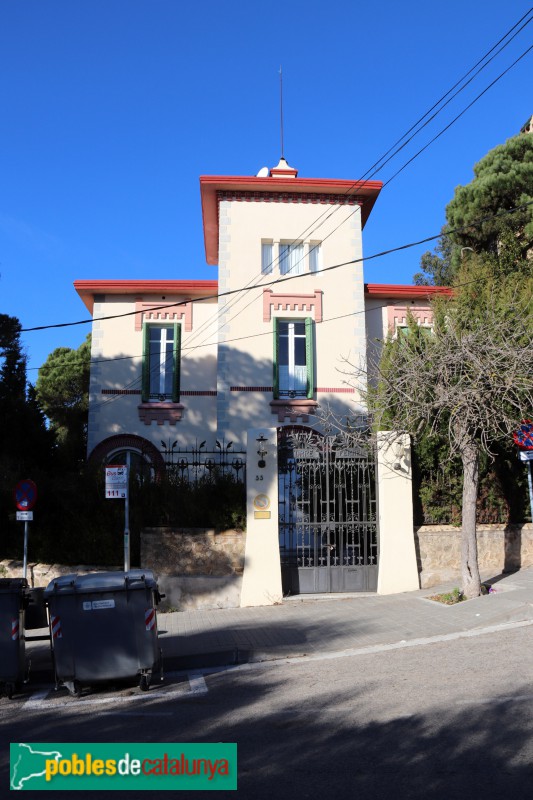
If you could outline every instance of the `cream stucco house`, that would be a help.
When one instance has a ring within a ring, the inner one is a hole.
[[[246,448],[249,431],[298,431],[300,436],[323,430],[324,411],[341,424],[365,414],[359,386],[346,376],[346,363],[365,364],[388,332],[404,326],[408,307],[422,325],[431,325],[430,288],[364,283],[362,232],[382,188],[379,182],[301,178],[283,158],[276,167],[254,176],[201,176],[200,181],[206,261],[219,271],[214,280],[78,280],[74,286],[93,317],[88,444],[88,456],[94,460],[112,462],[118,453],[144,459],[156,473],[165,469],[160,446],[171,440],[183,449],[207,439],[231,442]],[[318,455],[300,447],[315,477],[305,491],[298,468],[280,467],[280,499],[293,515],[279,522],[281,562],[287,565],[285,577],[294,591],[372,590],[377,587],[378,545],[375,498],[360,494],[369,481],[361,471],[361,457],[352,447],[334,445],[325,469],[344,476],[340,483],[316,485]],[[257,519],[264,519],[265,492],[253,511]],[[331,534],[333,517],[340,527]]]
[[[362,232],[380,192],[381,183],[302,178],[283,160],[264,177],[201,176],[200,182],[207,263],[219,268],[217,278],[211,281],[183,280],[78,280],[74,287],[93,316],[88,455],[108,456],[116,449],[145,443],[145,454],[159,452],[166,433],[183,446],[210,435],[244,444],[247,430],[258,426],[317,425],[314,414],[318,406],[329,409],[338,419],[355,416],[361,410],[359,393],[344,375],[346,361],[362,364],[389,330],[405,324],[406,307],[411,308],[422,324],[431,324],[429,298],[432,288],[363,283]]]

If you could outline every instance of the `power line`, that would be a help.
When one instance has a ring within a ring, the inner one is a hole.
[[[471,83],[473,79],[501,53],[525,27],[533,21],[532,6],[473,66],[426,112],[416,122],[370,167],[343,193],[347,195],[361,188],[414,138],[430,122],[462,91]],[[415,130],[455,89],[465,81],[464,85],[455,92],[444,105],[419,128]],[[333,213],[326,210],[320,214],[318,218],[306,228],[298,238],[293,241],[294,244],[307,233],[311,226],[316,224],[324,215],[334,213],[339,209],[334,209]],[[525,19],[524,23],[495,54],[488,58],[493,52]],[[413,130],[414,132],[401,147],[397,147]],[[466,79],[480,66],[478,70],[467,82]],[[384,161],[384,159],[394,150],[393,154]],[[309,235],[317,231],[316,226]]]
[[[531,15],[533,8],[530,8],[455,84],[392,145],[367,171],[344,192],[345,196],[362,187],[393,158],[416,136],[461,92],[468,86],[481,71],[490,64],[533,19]],[[238,303],[240,298],[236,296],[213,314],[211,318],[202,323],[194,334],[196,339],[218,319]],[[322,224],[340,209],[339,205],[331,211],[324,210],[315,221],[306,227],[292,243],[293,245],[302,238],[310,231],[309,235],[315,233]],[[246,288],[259,285],[263,275],[262,271],[247,282]],[[279,261],[279,255],[268,264],[266,269],[271,270]],[[235,319],[251,304],[249,303],[229,320]],[[493,53],[501,43],[505,42],[499,50]],[[326,214],[326,219],[319,225],[317,225]],[[449,98],[442,106],[438,108],[448,96]],[[469,78],[478,67],[477,72]],[[435,114],[428,116],[436,109]],[[398,147],[405,138],[406,141]],[[412,131],[413,135],[407,138]],[[284,154],[282,145],[282,158]],[[418,127],[425,120],[424,124]]]
[[[367,257],[367,261],[385,254],[407,248],[448,235],[441,233],[435,236],[427,238],[418,242],[403,245],[391,251],[386,251]],[[106,359],[90,359],[90,366],[102,363],[109,363],[142,358],[142,354],[127,356],[119,356]],[[327,322],[367,313],[374,310],[386,308],[386,304],[384,305],[374,306],[373,309],[365,309],[352,312],[332,318],[324,319],[323,322]],[[486,279],[483,277],[479,277],[469,281],[447,287],[427,287],[433,290],[431,293],[438,293],[438,288],[454,290],[469,285],[477,283]],[[262,336],[271,335],[271,330],[255,334],[250,334],[226,340],[225,343],[230,343],[258,337]],[[195,345],[184,345],[182,351],[188,350],[191,351],[196,350],[202,347],[212,347],[217,345],[217,341],[206,343],[205,342]],[[527,206],[533,205],[533,200],[515,208],[484,219],[483,221],[499,216],[520,210]],[[128,384],[124,388],[129,388],[140,382],[140,378],[136,377]],[[41,367],[29,368],[27,371],[39,370]],[[335,265],[325,269],[333,269],[343,265]],[[139,312],[128,312],[125,316]],[[99,318],[100,319],[111,319],[115,317]],[[455,229],[452,233],[464,229]]]
[[[478,95],[449,123],[422,148],[415,154],[395,173],[383,184],[383,189],[414,160],[442,135],[457,121],[488,91],[508,72],[533,49],[532,45],[527,49],[508,67],[496,78]]]
[[[355,189],[360,189],[406,146],[461,92],[490,64],[533,19],[530,8],[517,23],[444,95],[380,158],[363,176],[344,192],[344,196],[348,195]],[[448,129],[524,56],[530,51],[526,51],[467,106],[463,111],[412,157],[383,185],[383,189]],[[340,205],[330,211],[326,210],[301,233],[300,238],[307,234],[312,235],[329,219],[339,211]],[[240,300],[236,297],[217,310],[210,320],[204,322],[194,334],[194,338],[198,338],[203,330],[205,330]],[[262,272],[246,284],[245,288],[267,285],[261,283]],[[489,58],[487,58],[528,16],[530,17],[508,40],[502,47]],[[324,241],[336,232],[358,209],[340,222],[323,240]],[[253,298],[231,318],[230,322],[236,319],[253,302]],[[279,260],[279,256],[268,265],[269,271]],[[449,98],[433,115],[429,116],[450,94]],[[413,134],[397,148],[396,147],[414,129]],[[466,79],[481,64],[480,68],[467,81]],[[427,117],[423,125],[417,126]],[[386,158],[393,149],[392,155]],[[295,239],[292,244],[299,240]],[[303,261],[304,255],[299,262]],[[460,87],[452,94],[458,86]]]
[[[99,402],[97,401],[91,404],[92,409],[105,406],[115,401],[124,397],[124,389],[130,389],[135,386],[141,384],[142,379],[142,375],[137,377],[123,387],[105,400]],[[321,324],[357,316],[363,314],[367,314],[382,310],[389,307],[389,304],[374,305],[371,309],[364,309],[333,317],[323,319]],[[473,279],[456,284],[450,287],[429,287],[427,288],[457,289],[476,284],[486,280],[487,276],[483,275]],[[247,334],[242,336],[229,339],[224,343],[230,343],[267,336],[272,336],[272,331],[269,330],[254,334]],[[141,358],[141,355],[129,356],[91,361],[90,364],[101,363],[109,363],[126,359],[136,359]],[[218,345],[216,342],[204,343],[190,347],[184,347],[183,350],[196,350],[202,347],[212,347]],[[529,304],[533,303],[532,297]],[[437,290],[434,294],[440,294]]]
[[[402,166],[384,185],[386,186],[416,158],[423,152],[448,129],[491,88],[524,57],[533,49],[533,44],[490,84],[458,115],[441,131]],[[263,288],[269,286],[289,280],[293,280],[304,275],[293,275],[250,286],[251,281],[244,287],[238,289],[230,290],[220,293],[202,298],[197,298],[190,301],[186,301],[174,303],[157,307],[161,309],[183,305],[187,302],[201,302],[212,299],[219,299],[223,297],[232,296],[236,295],[257,287]],[[430,109],[431,110],[425,113],[415,125],[410,128],[408,132],[397,141],[400,142],[434,109],[480,64],[484,61],[491,52],[533,11],[533,6],[476,64]],[[441,233],[439,235],[431,237],[396,248],[390,249],[374,255],[361,258],[317,270],[314,274],[316,274],[351,264],[359,263],[365,260],[369,260],[403,250],[421,244],[430,242],[440,237]],[[67,323],[59,323],[43,326],[37,326],[20,330],[25,333],[36,331],[68,327],[92,323],[93,318]],[[105,321],[111,319],[124,317],[132,315],[139,312],[126,312],[125,314],[113,315],[98,318],[99,321]],[[359,180],[353,183],[351,187],[344,193],[347,194],[354,189],[361,188],[369,179],[363,181]],[[494,217],[489,217],[477,223],[472,223],[471,225],[449,231],[446,233],[454,233],[479,224]],[[475,76],[503,50],[503,46],[498,52],[494,54],[480,70],[479,69]],[[531,16],[519,30],[511,38],[504,47],[530,22],[533,18]],[[370,170],[380,163],[379,170],[385,165],[381,163],[384,157],[381,157],[370,169]],[[412,140],[423,128],[430,120],[428,120],[405,144]],[[383,163],[388,163],[405,145],[403,145],[389,158]],[[530,204],[527,203],[523,205],[502,213],[519,210]],[[196,333],[196,338],[199,334],[200,330],[210,323],[203,323]],[[339,225],[324,238],[329,238],[340,226]],[[215,318],[226,310],[227,305],[223,309],[219,310]],[[279,260],[278,256],[269,266],[273,266]],[[460,89],[450,100],[454,98],[463,89]],[[326,211],[315,220],[318,222]],[[328,217],[337,210],[337,208],[330,212]],[[470,83],[473,78],[471,78],[463,88]],[[303,233],[306,233],[310,226],[308,226]],[[314,228],[311,232],[311,234],[318,229]],[[260,280],[261,276],[260,274],[256,280]],[[390,148],[385,155],[389,153],[392,148]],[[342,221],[341,225],[347,220]],[[434,119],[435,115],[430,119]]]
[[[346,266],[372,260],[434,241],[439,238],[471,229],[497,218],[509,215],[532,205],[533,200],[515,207],[492,214],[474,221],[466,225],[433,235],[370,255],[350,260],[316,270],[313,275],[324,273]],[[159,310],[178,307],[191,303],[204,302],[208,300],[214,300],[240,292],[245,291],[242,287],[211,295],[156,306],[152,308]],[[73,322],[59,323],[20,329],[23,333],[67,327],[93,323],[93,318],[90,318]],[[283,276],[261,284],[261,288],[272,286],[289,281],[293,281],[308,276],[308,272],[299,274]],[[128,317],[140,313],[139,310],[94,318],[94,320],[99,322]]]

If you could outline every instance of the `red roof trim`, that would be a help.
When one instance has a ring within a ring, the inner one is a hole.
[[[327,179],[267,177],[263,178],[252,176],[200,176],[200,185],[206,258],[208,264],[218,265],[218,235],[219,231],[217,190],[260,191],[283,194],[288,192],[292,194],[305,193],[347,195],[356,195],[362,198],[363,202],[361,211],[363,228],[382,187],[382,181],[354,181],[334,179]]]
[[[428,299],[432,296],[439,295],[451,296],[454,290],[449,287],[433,286],[419,286],[405,285],[383,284],[371,284],[365,283],[365,296],[370,297],[404,298],[405,297],[417,299]]]
[[[127,294],[142,295],[158,295],[165,294],[174,295],[203,296],[218,293],[218,281],[214,280],[78,280],[74,282],[74,287],[90,313],[93,314],[94,296],[98,294],[111,295]]]

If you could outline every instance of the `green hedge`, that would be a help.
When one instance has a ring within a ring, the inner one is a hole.
[[[38,500],[34,510],[34,522],[29,524],[29,562],[73,564],[89,564],[99,566],[120,566],[123,560],[124,501],[105,499],[103,470],[95,471],[86,466],[78,472],[60,475],[43,472],[31,475],[38,487]],[[210,480],[202,480],[196,485],[166,480],[152,484],[137,485],[132,481],[130,488],[131,565],[139,565],[140,553],[140,533],[142,528],[161,525],[223,529],[245,527],[246,501],[244,485],[229,477],[215,474]],[[0,490],[0,560],[8,558],[22,559],[24,524],[16,521],[16,512],[11,488]]]

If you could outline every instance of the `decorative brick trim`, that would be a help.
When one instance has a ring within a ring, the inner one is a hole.
[[[317,393],[340,394],[354,394],[356,393],[355,389],[347,387],[314,387],[314,392]],[[269,393],[273,392],[273,386],[230,386],[230,392],[260,392]],[[183,391],[181,394],[185,394]]]
[[[279,423],[283,423],[287,417],[293,425],[299,420],[303,423],[308,422],[309,418],[309,414],[312,414],[318,405],[317,401],[304,399],[293,400],[286,399],[274,400],[269,403],[273,414],[277,414]]]
[[[183,412],[185,408],[181,403],[163,402],[158,403],[142,403],[138,406],[139,418],[141,422],[148,426],[154,421],[160,426],[168,422],[169,424],[174,425],[182,419]]]
[[[318,323],[322,322],[322,300],[323,290],[317,290],[312,294],[299,294],[293,293],[275,294],[269,289],[263,289],[263,322],[270,322],[272,311],[293,311],[306,312],[310,313],[314,311],[314,321]]]
[[[387,311],[388,327],[392,332],[396,332],[397,328],[407,324],[407,308],[421,326],[430,327],[433,323],[433,309],[429,306],[407,306],[395,305],[387,307]]]
[[[140,395],[143,393],[138,389],[102,389],[100,394],[109,395]],[[217,396],[217,390],[186,390],[180,392],[180,396]]]
[[[273,393],[273,386],[267,386],[263,387],[259,386],[230,386],[230,392],[262,392]]]
[[[184,391],[180,391],[180,396],[191,396],[189,397],[198,396],[210,396],[217,397],[217,390],[186,390]]]
[[[141,390],[137,389],[102,389],[100,394],[107,395],[141,395]]]
[[[346,388],[322,387],[316,387],[315,390],[316,393],[351,394],[355,394],[355,389],[346,387]]]
[[[233,201],[291,203],[310,204],[346,205],[350,206],[363,205],[364,198],[356,195],[342,194],[343,195],[322,193],[306,193],[283,191],[270,191],[228,190],[217,190],[217,199],[219,202],[225,200]]]
[[[136,331],[141,331],[143,322],[164,322],[169,323],[178,322],[184,320],[186,333],[192,331],[192,315],[193,305],[190,300],[185,303],[174,307],[169,307],[169,303],[161,303],[145,302],[140,298],[136,298],[135,313],[134,318]]]

